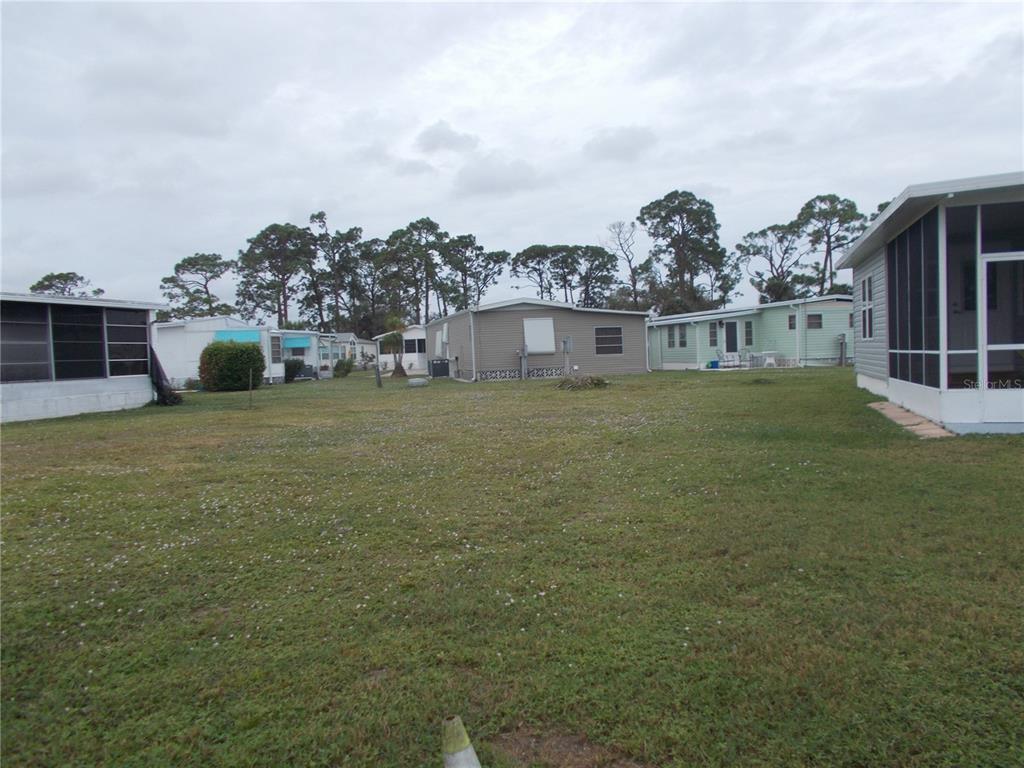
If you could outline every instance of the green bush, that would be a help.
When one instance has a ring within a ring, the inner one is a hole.
[[[305,364],[304,360],[300,358],[287,358],[284,362],[284,379],[285,383],[292,383],[303,368]]]
[[[250,370],[253,388],[258,388],[262,382],[265,365],[265,358],[257,343],[214,342],[206,346],[200,355],[199,376],[204,389],[210,391],[232,391],[247,390],[250,382]]]
[[[333,374],[335,378],[339,378],[348,376],[354,368],[355,361],[351,358],[342,358],[337,361],[334,366]]]

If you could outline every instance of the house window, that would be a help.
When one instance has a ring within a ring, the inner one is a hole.
[[[404,339],[404,353],[409,354],[415,354],[417,351],[417,339]]]
[[[51,376],[50,367],[50,339],[48,305],[25,302],[4,302],[0,323],[0,381],[4,382],[49,380]]]
[[[754,336],[753,321],[745,321],[744,334],[745,332],[745,346],[749,347],[753,347],[754,343]]]
[[[807,321],[806,325],[807,329],[820,329],[823,327],[822,316],[821,314],[807,314]]]
[[[623,346],[622,327],[595,327],[595,350],[596,354],[623,354]]]
[[[289,358],[293,358],[304,359],[306,350],[305,348],[289,348],[288,353]]]
[[[712,347],[717,347],[718,343],[718,333],[717,324],[713,321],[709,323],[709,345]]]
[[[110,376],[135,375],[149,375],[148,314],[145,310],[109,309],[105,310],[107,351]]]
[[[277,336],[271,336],[270,342],[271,344],[271,360],[272,364],[280,364],[282,361],[282,344],[281,337]]]
[[[788,330],[796,330],[796,314],[788,314]]]
[[[675,348],[675,326],[671,325],[667,327],[667,348]]]
[[[862,299],[861,318],[861,330],[863,339],[872,339],[874,335],[873,330],[873,302],[872,279],[870,276],[862,281],[861,286]],[[853,327],[853,316],[851,313],[851,327]]]
[[[678,331],[679,347],[683,348],[687,347],[687,330],[685,325],[678,325]]]

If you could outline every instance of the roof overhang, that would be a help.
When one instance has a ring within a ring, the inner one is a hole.
[[[969,204],[970,197],[982,193],[1001,193],[1009,198],[1024,199],[1024,171],[913,185],[908,187],[896,197],[865,231],[842,255],[836,263],[836,269],[852,268],[873,254],[912,223],[941,202],[946,201],[955,202],[958,197],[968,198],[964,204]]]
[[[647,317],[649,313],[641,311],[620,310],[584,307],[580,307],[569,303],[546,300],[528,297],[523,297],[472,306],[466,309],[451,313],[443,317],[430,321],[429,325],[448,320],[453,317],[459,316],[467,313],[481,313],[511,308],[521,305],[533,307],[570,310],[570,311]]]
[[[708,310],[697,312],[679,314],[656,317],[648,321],[648,326],[703,322],[701,321],[726,319],[751,315],[762,312],[766,309],[781,307],[794,307],[832,301],[843,302],[852,302],[853,298],[848,294],[828,294],[828,295],[760,304],[744,308]]]
[[[149,310],[167,309],[168,305],[160,303],[110,299],[102,297],[78,297],[55,294],[43,294],[2,292],[0,296],[0,300],[36,303],[71,305],[84,305],[111,308]]]
[[[680,324],[722,320],[749,316],[757,314],[762,311],[761,307],[751,307],[751,308],[710,312],[691,313],[679,315],[666,316],[652,319],[647,323],[651,327]]]

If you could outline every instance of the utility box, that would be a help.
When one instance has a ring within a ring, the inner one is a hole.
[[[572,336],[565,336],[562,340],[562,352],[565,354],[571,354],[573,351],[573,340]]]
[[[449,361],[446,359],[431,359],[428,364],[429,375],[433,378],[446,378],[450,376],[450,370]]]

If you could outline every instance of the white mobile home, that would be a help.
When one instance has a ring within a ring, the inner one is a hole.
[[[0,421],[10,422],[125,409],[147,404],[154,399],[154,387],[151,379],[150,328],[154,311],[163,305],[149,303],[48,295],[2,293],[0,297]]]
[[[838,268],[853,268],[857,342],[856,372],[858,385],[958,432],[1024,432],[1024,172],[910,186],[898,195],[837,263]]]
[[[423,374],[427,372],[427,363],[426,330],[424,325],[410,325],[400,332],[403,336],[404,350],[402,357],[403,368],[409,373]],[[397,355],[383,351],[380,341],[390,334],[385,333],[372,337],[377,347],[376,351],[377,359],[382,371],[393,371],[397,361]]]
[[[256,343],[260,345],[267,360],[271,362],[272,352],[268,327],[255,326],[237,318],[226,316],[221,316],[156,323],[153,327],[154,346],[166,374],[175,388],[183,388],[187,380],[198,380],[199,362],[203,349],[213,341],[233,341],[243,343]],[[276,347],[276,363],[269,364],[262,374],[265,381],[271,381],[273,376],[283,381],[283,370],[279,341]]]
[[[204,317],[153,324],[153,344],[165,371],[173,386],[180,388],[189,380],[198,379],[199,363],[203,349],[212,342],[227,341],[259,344],[267,363],[262,375],[264,383],[282,383],[284,379],[284,359],[295,358],[302,360],[303,366],[300,376],[306,378],[329,378],[333,375],[331,363],[323,359],[324,355],[331,356],[332,340],[314,331],[281,331],[250,324],[233,316]]]
[[[321,343],[328,342],[330,350],[330,357],[331,365],[342,359],[351,359],[358,366],[375,362],[377,354],[377,345],[374,341],[359,338],[356,334],[349,332],[321,334]]]

